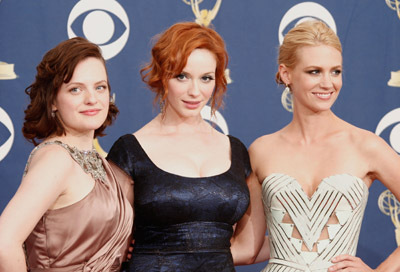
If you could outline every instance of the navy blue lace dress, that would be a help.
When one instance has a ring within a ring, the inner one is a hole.
[[[202,271],[211,272],[228,272],[235,271],[230,250],[230,239],[233,233],[232,227],[243,215],[247,209],[249,202],[249,192],[245,179],[251,172],[249,159],[246,147],[235,137],[229,136],[231,148],[231,167],[225,172],[215,176],[194,178],[181,176],[166,172],[156,166],[147,155],[134,135],[128,134],[119,138],[112,147],[107,158],[124,170],[134,181],[134,208],[135,212],[134,227],[134,237],[135,241],[133,253],[129,266],[129,271],[140,272],[164,272],[169,271],[180,272]]]

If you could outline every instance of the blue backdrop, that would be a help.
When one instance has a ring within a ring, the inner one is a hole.
[[[400,154],[400,3],[396,0],[378,0],[372,1],[358,0],[312,1],[314,2],[271,0],[266,1],[222,0],[119,0],[71,0],[67,1],[57,0],[0,0],[0,197],[0,213],[18,188],[26,160],[33,146],[24,140],[21,131],[24,116],[23,111],[29,101],[24,89],[34,80],[35,68],[45,52],[63,40],[76,36],[83,36],[100,45],[106,58],[110,81],[120,114],[115,124],[106,131],[108,135],[99,139],[100,146],[107,152],[118,136],[137,130],[156,115],[158,110],[152,107],[153,96],[140,80],[139,69],[150,57],[151,37],[178,21],[197,21],[206,25],[210,21],[225,40],[230,57],[229,72],[232,81],[229,85],[224,108],[219,111],[218,125],[221,129],[239,138],[248,146],[258,137],[278,130],[290,121],[292,115],[282,107],[280,100],[281,90],[273,80],[277,69],[276,59],[280,38],[299,21],[310,18],[319,18],[336,30],[342,42],[344,62],[343,87],[338,100],[334,106],[334,111],[338,116],[359,127],[375,132],[385,139]],[[394,227],[389,217],[380,211],[377,198],[385,189],[378,181],[371,187],[369,200],[359,242],[358,255],[374,268],[396,247]],[[259,271],[265,264],[238,267],[237,271]]]

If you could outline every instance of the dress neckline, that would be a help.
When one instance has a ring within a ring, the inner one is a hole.
[[[76,146],[71,146],[58,140],[54,140],[56,141],[44,142],[43,145],[52,144],[57,144],[65,148],[70,154],[73,159],[80,165],[84,172],[90,174],[94,180],[99,180],[104,183],[106,182],[106,173],[100,156],[97,151],[93,148],[90,150],[79,150]]]
[[[156,165],[151,159],[146,152],[134,134],[128,134],[133,137],[134,141],[138,146],[143,154],[146,158],[155,168],[164,173],[177,177],[187,179],[194,179],[192,180],[200,179],[213,178],[225,175],[231,171],[233,166],[233,161],[234,155],[233,157],[234,147],[232,137],[229,135],[225,135],[228,137],[230,145],[230,164],[229,168],[225,171],[221,173],[213,175],[201,177],[192,177],[184,176],[177,174],[164,170]]]
[[[366,190],[369,191],[369,188],[361,178],[347,173],[337,174],[335,174],[322,178],[314,191],[311,195],[308,195],[304,190],[297,179],[287,174],[281,173],[276,173],[276,172],[270,174],[263,179],[262,183],[262,187],[266,186],[265,185],[272,177],[277,176],[284,176],[291,179],[294,182],[298,185],[306,196],[310,199],[312,199],[322,184],[328,181],[329,179],[340,176],[347,176],[352,178],[363,184],[364,189],[368,189]]]

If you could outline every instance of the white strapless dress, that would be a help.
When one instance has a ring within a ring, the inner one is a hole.
[[[368,196],[368,188],[361,178],[346,174],[334,175],[323,179],[314,194],[309,198],[305,193],[296,179],[287,175],[278,173],[267,176],[262,184],[262,194],[267,223],[268,233],[270,240],[270,259],[268,265],[264,268],[263,272],[285,271],[289,272],[300,271],[325,272],[333,264],[329,261],[334,257],[343,254],[355,255],[363,216]]]

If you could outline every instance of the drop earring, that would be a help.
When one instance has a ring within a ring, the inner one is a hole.
[[[283,106],[287,111],[292,112],[293,112],[293,99],[291,90],[289,86],[287,84],[286,86],[282,93],[281,98],[281,102]]]

